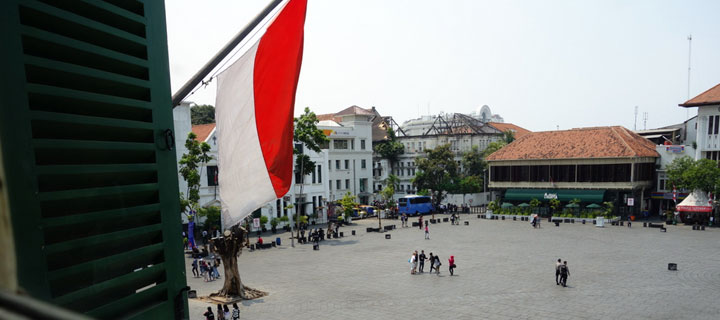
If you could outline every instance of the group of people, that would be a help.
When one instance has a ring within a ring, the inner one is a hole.
[[[426,259],[430,265],[429,273],[433,273],[433,269],[438,276],[440,273],[440,267],[442,264],[438,255],[434,255],[431,251],[427,257],[422,249],[419,255],[416,249],[412,254],[409,260],[410,266],[411,274],[424,273],[424,267]],[[450,256],[450,259],[448,259],[449,264],[448,268],[451,276],[454,275],[454,270],[456,267],[454,256]]]
[[[231,312],[227,305],[223,305],[219,304],[217,306],[217,318],[213,312],[212,307],[207,307],[207,311],[203,314],[206,320],[236,320],[240,319],[240,311],[237,303],[233,303],[233,308]]]
[[[205,282],[213,281],[216,279],[221,278],[218,269],[221,262],[219,258],[215,259],[208,259],[208,262],[204,259],[199,259],[195,257],[192,262],[192,273],[195,278],[203,277]]]
[[[567,265],[567,261],[562,262],[559,258],[556,263],[555,273],[556,281],[556,285],[561,285],[564,287],[568,286],[567,285],[567,279],[570,274],[569,269]]]

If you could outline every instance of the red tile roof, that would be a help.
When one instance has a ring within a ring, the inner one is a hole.
[[[679,105],[683,107],[693,107],[707,105],[720,104],[720,83],[695,97],[689,100],[684,103]]]
[[[200,142],[205,142],[215,127],[215,123],[210,123],[212,124],[193,125],[191,131],[197,135],[197,140]]]
[[[507,123],[489,122],[488,124],[503,132],[507,130],[512,130],[515,134],[515,138],[518,139],[522,137],[531,132],[531,131],[528,130],[511,123]]]
[[[342,118],[337,116],[335,115],[337,114],[318,114],[316,116],[318,120],[319,121],[330,120],[334,121],[338,123],[342,122]]]
[[[518,160],[572,159],[603,158],[654,157],[659,157],[654,143],[621,126],[613,126],[611,127],[598,127],[582,128],[559,131],[533,132],[527,134],[488,156],[487,161]]]
[[[347,108],[335,114],[336,116],[349,115],[360,115],[375,116],[375,114],[373,111],[362,108],[355,105],[352,106]]]

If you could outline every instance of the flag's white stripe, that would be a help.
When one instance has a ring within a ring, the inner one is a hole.
[[[218,76],[216,104],[216,122],[218,141],[219,188],[222,207],[222,228],[227,228],[239,222],[253,211],[277,197],[271,182],[259,142],[255,114],[253,80],[255,58],[259,41],[230,67]]]

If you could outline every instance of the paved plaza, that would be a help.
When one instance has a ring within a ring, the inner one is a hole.
[[[322,241],[319,251],[313,251],[310,244],[289,247],[288,233],[283,234],[283,244],[278,248],[250,252],[245,249],[239,259],[241,277],[246,285],[269,292],[268,297],[244,302],[240,305],[242,319],[532,319],[717,319],[720,314],[720,230],[693,231],[689,226],[668,226],[666,233],[634,223],[632,228],[613,226],[597,228],[589,224],[562,224],[558,228],[545,221],[540,229],[533,229],[528,222],[477,219],[475,215],[462,215],[462,221],[469,221],[469,225],[430,224],[430,240],[424,240],[424,232],[416,228],[399,228],[400,220],[383,220],[383,225],[396,224],[399,229],[384,233],[393,236],[388,240],[381,233],[366,233],[365,227],[377,227],[377,220],[358,221],[351,227],[343,227],[345,238]],[[411,276],[408,261],[413,250],[438,253],[443,263],[440,275],[425,273]],[[190,268],[191,259],[187,259],[188,284],[202,297],[222,287],[222,279],[208,283],[193,277]],[[571,273],[567,288],[555,285],[554,266],[558,257],[568,261]],[[202,314],[209,304],[190,299],[190,319],[203,319]],[[454,254],[458,268],[451,277],[447,270],[447,259]],[[668,263],[678,263],[678,271],[668,271]],[[266,241],[276,238],[268,234]],[[354,228],[356,236],[349,235]]]

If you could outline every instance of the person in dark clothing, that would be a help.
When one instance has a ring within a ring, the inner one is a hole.
[[[423,272],[424,267],[424,263],[427,258],[428,257],[424,254],[424,250],[421,250],[421,254],[419,256],[419,270],[422,274],[424,271]]]
[[[419,218],[419,229],[422,230],[423,226],[423,219],[421,215]]]
[[[434,257],[432,252],[429,253],[429,258],[428,260],[430,264],[430,271],[428,272],[432,273],[434,269]]]
[[[562,265],[560,267],[560,282],[564,288],[565,286],[566,288],[567,279],[570,274],[569,269],[567,265],[567,261],[564,261]]]
[[[215,318],[214,314],[212,310],[212,307],[207,307],[207,312],[204,313],[203,315],[204,315],[206,320],[215,320]]]
[[[556,281],[556,285],[560,285],[559,276],[560,278],[560,267],[562,264],[562,263],[561,259],[558,259],[556,263],[555,274]]]
[[[200,277],[200,275],[198,271],[198,259],[196,258],[194,258],[192,264],[192,272],[194,277]]]

